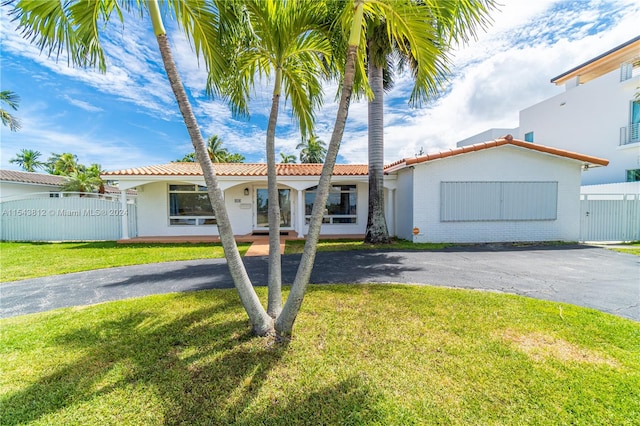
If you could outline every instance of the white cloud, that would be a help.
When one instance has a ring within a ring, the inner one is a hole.
[[[76,106],[86,111],[91,112],[100,112],[105,111],[101,108],[93,105],[89,103],[82,100],[71,98],[70,96],[66,95],[65,94],[64,99],[71,104]]]

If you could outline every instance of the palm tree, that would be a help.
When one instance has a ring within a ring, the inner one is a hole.
[[[39,151],[27,149],[21,149],[19,153],[16,154],[16,157],[9,160],[9,163],[16,164],[21,167],[24,171],[31,172],[35,172],[36,169],[45,167],[45,163],[39,161],[41,154]]]
[[[300,159],[301,163],[323,163],[327,152],[326,143],[320,139],[315,135],[311,135],[307,140],[302,142],[296,146],[296,149],[300,149]]]
[[[58,175],[68,176],[77,171],[82,171],[83,166],[78,163],[78,159],[77,155],[70,153],[66,153],[60,154],[52,153],[48,160],[47,165],[47,169],[51,174]]]
[[[285,164],[295,164],[296,162],[296,156],[292,154],[286,154],[282,152],[280,152],[280,155],[281,159],[280,163]]]
[[[230,155],[227,149],[223,147],[223,141],[216,135],[212,135],[207,141],[207,152],[209,157],[213,163],[222,163],[227,162],[227,157]]]
[[[440,88],[448,73],[448,61],[447,52],[452,41],[466,41],[470,35],[474,35],[477,27],[485,27],[488,22],[488,11],[496,5],[493,0],[477,0],[470,2],[459,2],[449,5],[442,3],[421,2],[419,8],[419,14],[412,16],[404,15],[402,9],[398,7],[398,13],[407,24],[407,32],[402,40],[387,36],[385,29],[386,23],[384,16],[367,19],[367,67],[368,79],[373,96],[368,102],[368,153],[369,175],[369,207],[365,242],[373,244],[390,243],[384,211],[384,191],[383,187],[384,171],[384,121],[383,100],[385,85],[389,87],[393,86],[394,67],[396,61],[400,71],[407,63],[413,72],[414,88],[411,95],[410,105],[415,106],[428,99],[437,97]],[[425,30],[424,22],[428,22],[430,27]]]
[[[318,239],[322,222],[322,215],[328,195],[331,181],[331,176],[344,130],[355,81],[357,76],[361,77],[366,92],[370,95],[366,82],[364,48],[366,43],[364,18],[385,22],[384,28],[387,38],[394,40],[399,50],[410,55],[418,65],[413,71],[415,79],[419,82],[431,79],[433,74],[428,61],[418,60],[421,46],[426,48],[427,52],[435,53],[433,47],[427,43],[421,43],[415,38],[418,34],[422,37],[434,37],[442,31],[439,26],[449,23],[459,6],[467,1],[442,2],[438,0],[354,0],[343,3],[341,15],[337,21],[343,24],[342,28],[336,27],[336,40],[341,35],[348,35],[345,64],[343,73],[339,105],[332,135],[329,144],[317,190],[302,258],[288,297],[281,314],[275,322],[276,333],[283,338],[290,336],[295,319],[303,301],[315,257]],[[427,85],[417,84],[410,101],[419,98],[420,92]],[[425,15],[424,3],[431,5],[430,14]]]
[[[41,2],[22,1],[14,2],[14,8],[10,13],[18,23],[22,34],[43,50],[59,54],[63,49],[69,53],[69,62],[79,66],[96,66],[102,71],[106,71],[106,62],[99,35],[113,14],[123,23],[124,17],[117,0],[99,0],[88,2],[77,0],[47,3],[45,8]],[[273,332],[273,320],[262,307],[245,269],[234,238],[222,191],[219,187],[213,164],[209,158],[204,140],[173,58],[157,0],[148,0],[144,2],[125,2],[129,8],[146,6],[167,76],[203,172],[208,194],[216,215],[218,229],[230,272],[255,333],[260,336]],[[179,0],[167,3],[178,23],[189,36],[197,54],[201,54],[209,73],[210,93],[217,92],[217,83],[214,76],[224,76],[231,66],[224,54],[228,46],[221,42],[234,35],[235,9],[236,3],[223,1],[195,2]],[[219,26],[224,26],[225,32],[219,32]],[[221,22],[228,18],[228,23]]]
[[[322,27],[325,15],[321,2],[311,2],[268,0],[245,0],[246,18],[248,25],[248,37],[240,44],[233,62],[237,66],[238,74],[232,74],[232,79],[240,85],[236,92],[243,99],[235,103],[242,105],[257,76],[273,78],[272,104],[266,133],[266,150],[268,185],[268,215],[270,248],[268,282],[269,291],[267,313],[275,319],[280,313],[282,304],[281,289],[280,224],[279,192],[277,185],[275,146],[275,135],[281,96],[291,100],[292,113],[299,125],[303,136],[311,131],[314,121],[314,111],[322,102],[322,88],[321,79],[326,59],[331,57],[331,45]]]
[[[19,119],[18,119],[3,108],[0,108],[0,117],[3,125],[9,127],[11,131],[16,131],[20,130],[21,126]],[[11,91],[5,90],[0,92],[0,101],[15,111],[18,109],[20,98],[17,94]]]
[[[88,169],[84,171],[74,171],[66,176],[66,182],[61,187],[61,191],[66,192],[72,192],[89,193],[98,191],[102,187],[103,183],[99,175],[97,177],[96,174]]]

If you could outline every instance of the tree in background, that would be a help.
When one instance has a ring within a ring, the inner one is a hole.
[[[301,163],[323,163],[325,159],[327,152],[326,143],[320,139],[315,135],[311,135],[308,139],[304,140],[295,147],[301,150],[299,155]]]
[[[56,154],[58,153],[52,153],[47,162],[46,167],[47,171],[51,174],[57,175],[68,176],[75,172],[81,171],[85,167],[78,163],[78,159],[77,155],[70,153]]]
[[[61,191],[66,192],[78,192],[85,193],[100,192],[100,188],[104,188],[103,182],[99,175],[93,172],[89,169],[82,171],[74,171],[64,177],[66,177],[66,182],[61,187]]]
[[[212,135],[207,142],[207,152],[210,158],[213,163],[243,163],[245,159],[244,155],[237,153],[230,153],[227,149],[223,147],[223,141],[216,135]],[[187,154],[181,159],[176,160],[176,162],[197,162],[195,151],[191,153]]]
[[[0,108],[0,117],[3,125],[9,127],[11,131],[16,131],[20,130],[21,126],[19,119],[14,116],[6,110],[4,108]],[[0,102],[4,103],[10,108],[16,112],[19,106],[20,98],[17,94],[11,91],[5,90],[0,92]]]
[[[296,156],[292,154],[286,154],[282,152],[280,152],[280,155],[281,159],[280,163],[285,164],[295,164],[296,162]]]
[[[9,160],[9,163],[16,164],[21,167],[25,171],[30,172],[34,172],[38,169],[43,169],[47,165],[43,162],[39,161],[41,154],[39,151],[27,149],[21,149],[19,153],[16,154],[16,157]]]

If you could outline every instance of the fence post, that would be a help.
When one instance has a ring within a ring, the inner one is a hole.
[[[127,196],[127,191],[122,189],[120,193],[121,209],[123,214],[121,214],[121,230],[122,232],[121,239],[129,239],[128,219]]]

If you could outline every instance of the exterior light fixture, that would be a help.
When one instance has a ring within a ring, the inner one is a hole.
[[[247,196],[249,195],[249,188],[244,188],[244,195]]]

